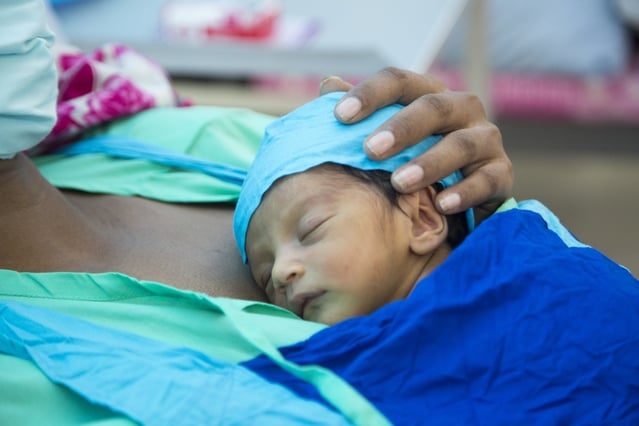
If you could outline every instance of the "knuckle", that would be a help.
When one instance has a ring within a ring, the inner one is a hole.
[[[484,184],[487,189],[487,193],[493,194],[497,194],[499,189],[499,184],[500,180],[495,174],[488,171],[484,169],[480,169],[477,171],[482,178]]]
[[[460,98],[459,104],[464,106],[463,107],[466,112],[466,117],[467,121],[471,124],[494,124],[489,122],[487,118],[486,113],[483,102],[479,96],[473,93],[468,92],[464,92],[459,94]]]
[[[447,87],[444,82],[435,76],[430,74],[428,74],[424,76],[424,78],[427,82],[430,88],[429,90],[433,93],[443,93],[447,91]]]
[[[465,93],[466,97],[465,101],[468,106],[472,109],[475,110],[479,110],[483,112],[484,109],[483,104],[479,96],[473,93]]]
[[[488,123],[484,130],[485,132],[485,137],[488,142],[495,144],[498,146],[503,146],[502,134],[498,127],[492,123]]]
[[[471,132],[456,132],[455,135],[455,140],[459,150],[461,158],[462,158],[469,162],[476,158],[478,149],[478,145],[476,139]]]
[[[437,119],[442,119],[451,115],[452,111],[452,104],[444,97],[437,94],[428,94],[420,97],[419,102],[425,105],[426,108],[437,115]]]
[[[513,165],[510,159],[506,158],[503,163],[505,170],[504,176],[507,178],[507,191],[509,192],[511,191],[514,184],[514,170]]]
[[[382,69],[379,73],[380,74],[393,80],[403,81],[408,79],[408,75],[406,71],[392,66],[389,66]]]

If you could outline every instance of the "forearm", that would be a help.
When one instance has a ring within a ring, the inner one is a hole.
[[[50,47],[54,37],[46,25],[46,10],[42,0],[3,0],[0,4],[0,24],[4,30],[0,32],[0,74],[3,80],[0,90],[0,150],[0,159],[12,158],[15,154],[35,146],[49,133],[56,121],[57,73]]]

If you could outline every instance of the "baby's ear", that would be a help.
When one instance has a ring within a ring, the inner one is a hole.
[[[446,217],[439,213],[435,207],[435,198],[436,192],[433,187],[428,187],[409,194],[400,194],[399,199],[399,204],[402,211],[408,216],[411,221],[410,247],[413,252],[418,255],[424,255],[431,252],[445,242],[448,230]]]

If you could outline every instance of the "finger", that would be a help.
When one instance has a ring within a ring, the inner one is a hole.
[[[494,212],[511,194],[513,183],[512,166],[505,162],[495,162],[478,169],[463,180],[455,185],[437,194],[436,199],[437,209],[444,214],[455,214],[477,206],[474,210],[477,224]],[[504,179],[504,176],[509,176],[509,179]]]
[[[320,95],[338,91],[349,91],[353,86],[349,83],[337,76],[328,76],[321,81],[319,89]]]
[[[336,107],[336,117],[345,123],[356,122],[368,116],[381,107],[394,103],[406,105],[425,93],[439,93],[445,90],[443,83],[431,75],[423,75],[400,69],[390,67],[382,70],[372,77],[357,85],[348,91]],[[354,108],[352,99],[356,100],[359,108]]]
[[[429,94],[420,96],[381,125],[364,141],[364,147],[370,157],[374,159],[382,159],[387,158],[419,142],[429,135],[439,133],[444,134],[457,129],[467,128],[473,125],[475,117],[485,117],[483,106],[477,96],[465,93],[448,92],[437,94]]]
[[[476,169],[492,161],[508,161],[501,143],[500,135],[495,135],[493,125],[489,123],[484,125],[452,132],[444,136],[440,141],[425,152],[394,172],[392,176],[392,184],[399,192],[410,193],[429,185],[457,170],[461,170],[465,175],[469,175]]]

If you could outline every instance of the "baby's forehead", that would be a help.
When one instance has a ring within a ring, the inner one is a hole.
[[[318,200],[327,202],[332,201],[333,197],[336,193],[344,190],[347,185],[339,185],[347,182],[346,179],[354,179],[349,177],[338,169],[331,165],[320,165],[307,170],[282,177],[276,180],[264,194],[256,210],[256,214],[260,212],[262,206],[275,204],[275,209],[293,205],[300,202],[306,202],[309,200]]]
[[[344,171],[344,166],[334,163],[324,163],[311,167],[306,170],[283,176],[275,180],[271,186],[265,192],[261,202],[272,192],[282,187],[297,186],[302,188],[307,187],[311,190],[322,185],[333,185],[337,182],[346,182],[350,180],[355,181],[355,179]]]

